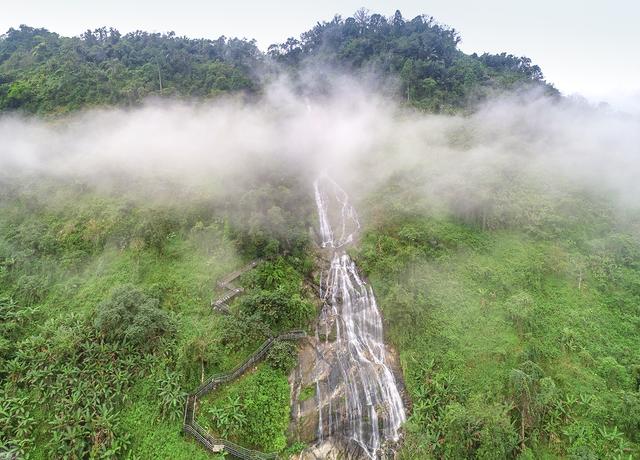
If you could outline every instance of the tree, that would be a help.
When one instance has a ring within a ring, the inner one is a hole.
[[[293,327],[300,327],[308,321],[313,312],[313,306],[296,293],[292,293],[282,288],[279,288],[271,291],[261,290],[252,295],[245,296],[241,302],[241,309],[245,315],[257,314],[266,324],[273,328],[282,330],[289,329]]]
[[[107,340],[114,341],[121,341],[139,347],[147,347],[152,345],[156,339],[166,334],[174,333],[175,329],[174,322],[170,316],[158,307],[159,301],[148,296],[140,290],[131,285],[125,285],[114,290],[110,298],[100,303],[97,307],[94,325]]]
[[[400,11],[396,10],[393,17],[392,21],[392,25],[396,28],[400,28],[404,26],[405,22]]]
[[[519,437],[521,451],[525,450],[525,445],[526,437],[529,431],[536,423],[537,417],[539,417],[538,408],[536,403],[540,386],[540,382],[543,377],[543,373],[540,367],[536,364],[530,361],[526,361],[520,365],[520,369],[512,369],[509,378],[511,388],[515,407],[519,414],[519,419],[520,430]]]
[[[208,97],[223,91],[254,91],[263,58],[254,41],[220,38],[216,40],[194,40],[183,37],[176,37],[174,33],[160,34],[137,31],[123,36],[115,29],[100,28],[72,38],[61,37],[46,30],[21,26],[19,30],[12,29],[0,37],[0,110],[5,109],[44,113],[53,112],[66,112],[90,104],[133,104],[152,94]],[[232,83],[219,84],[218,80],[193,71],[200,66],[206,67],[216,64],[228,76],[232,76]]]
[[[267,355],[266,359],[270,366],[281,371],[287,375],[295,366],[297,362],[297,348],[295,344],[290,341],[276,341],[272,346]]]

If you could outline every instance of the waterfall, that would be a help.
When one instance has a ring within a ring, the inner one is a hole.
[[[323,176],[314,182],[315,196],[319,219],[319,227],[322,247],[331,251],[331,264],[327,272],[321,276],[323,306],[317,329],[318,345],[316,367],[316,399],[318,406],[318,441],[335,436],[357,443],[369,458],[378,460],[383,441],[398,441],[400,425],[407,419],[395,378],[387,363],[381,316],[371,287],[363,281],[354,262],[345,251],[345,246],[352,242],[360,227],[357,214],[349,201],[347,193],[328,177]]]

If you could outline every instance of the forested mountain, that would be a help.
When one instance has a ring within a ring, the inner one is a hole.
[[[10,29],[0,40],[0,108],[42,113],[65,112],[83,107],[108,104],[133,104],[148,96],[175,96],[208,97],[224,92],[254,92],[258,86],[257,74],[264,58],[253,42],[222,37],[216,40],[177,38],[174,33],[162,34],[139,31],[123,35],[116,30],[104,28],[86,32],[79,37],[67,38],[46,30],[22,26],[18,29]]]
[[[432,111],[451,111],[477,102],[493,92],[528,86],[538,86],[555,95],[555,89],[544,82],[541,70],[528,59],[504,53],[497,55],[468,55],[456,48],[461,38],[455,30],[438,23],[431,17],[422,15],[406,22],[399,11],[390,19],[360,10],[352,17],[344,19],[338,16],[328,22],[319,23],[301,36],[300,40],[290,38],[283,43],[270,46],[267,53],[261,52],[253,41],[222,37],[213,40],[178,37],[173,33],[161,34],[138,31],[124,35],[111,27],[88,31],[78,37],[62,37],[45,29],[25,26],[10,30],[0,38],[0,110],[20,109],[29,112],[47,113],[66,112],[83,107],[108,104],[132,105],[150,96],[212,97],[224,93],[252,94],[259,91],[264,82],[283,72],[295,73],[308,65],[320,74],[324,70],[372,73],[391,85],[397,95],[408,103]]]
[[[435,111],[452,110],[477,102],[492,91],[509,90],[525,87],[539,86],[551,94],[558,93],[553,87],[545,83],[541,69],[528,58],[505,53],[497,54],[468,55],[456,48],[461,39],[457,31],[439,23],[432,17],[424,15],[417,16],[411,20],[405,20],[400,11],[396,11],[393,17],[388,19],[379,14],[370,14],[361,8],[353,17],[343,19],[337,15],[332,21],[319,23],[310,30],[302,34],[300,40],[290,38],[284,44],[270,46],[268,54],[277,61],[296,68],[310,62],[346,71],[374,72],[378,75],[399,80],[398,95],[419,107]]]
[[[361,10],[351,16],[318,23],[307,32],[261,51],[253,40],[195,39],[140,31],[126,34],[105,27],[73,38],[23,25],[0,36],[0,458],[51,459],[221,459],[184,432],[189,407],[203,434],[286,459],[339,458],[345,452],[368,459],[640,459],[640,205],[637,120],[599,109],[580,107],[561,97],[529,59],[508,54],[467,55],[458,49],[459,33],[428,16],[387,18]],[[360,375],[370,369],[366,382],[398,382],[393,399],[347,398],[347,376]],[[273,339],[293,331],[307,336],[298,342]],[[397,422],[390,437],[384,425],[390,413]],[[217,378],[219,385],[206,394],[196,391]],[[356,410],[332,402],[350,399]],[[144,103],[163,98],[172,103]]]

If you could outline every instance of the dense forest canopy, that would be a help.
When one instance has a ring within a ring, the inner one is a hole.
[[[480,101],[493,92],[536,86],[556,95],[556,90],[544,81],[541,70],[527,58],[504,53],[499,54],[467,55],[457,48],[460,38],[458,32],[423,14],[406,21],[398,10],[392,18],[360,10],[346,20],[337,15],[332,21],[319,23],[298,39],[290,38],[283,43],[271,45],[266,53],[259,51],[254,40],[221,37],[215,40],[178,37],[172,32],[163,34],[138,31],[123,35],[113,28],[100,28],[77,37],[64,37],[44,29],[25,26],[10,30],[0,37],[0,110],[20,110],[33,113],[63,113],[89,106],[104,105],[133,105],[150,96],[203,98],[228,93],[249,95],[260,91],[264,84],[281,73],[296,74],[303,68],[310,67],[317,74],[327,71],[367,72],[377,76],[381,82],[393,86],[395,93],[409,104],[432,111],[452,111]]]
[[[86,32],[79,37],[67,38],[43,29],[22,26],[18,29],[10,29],[0,40],[0,108],[5,109],[22,109],[28,112],[65,112],[88,106],[110,104],[133,104],[148,96],[176,96],[207,97],[223,92],[251,92],[256,90],[258,83],[255,74],[264,58],[253,41],[221,37],[217,40],[191,39],[176,36],[172,33],[162,34],[137,31],[122,36],[117,30],[103,28]]]
[[[437,111],[459,108],[467,104],[476,102],[492,90],[516,89],[525,86],[540,86],[550,93],[555,94],[554,88],[545,83],[541,69],[527,58],[504,53],[498,54],[468,55],[456,48],[462,38],[456,30],[439,23],[431,16],[421,15],[406,21],[399,10],[389,19],[379,14],[370,14],[362,8],[353,17],[343,18],[336,16],[332,21],[319,23],[310,30],[302,34],[300,41],[290,37],[284,44],[269,46],[268,54],[277,61],[293,67],[312,61],[352,72],[356,70],[372,71],[385,77],[394,77],[400,81],[400,95],[419,107]]]

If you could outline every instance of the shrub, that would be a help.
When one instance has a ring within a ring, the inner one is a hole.
[[[38,304],[45,298],[48,288],[49,280],[40,276],[32,275],[23,275],[18,280],[16,284],[16,295],[23,301],[25,305],[30,306]]]
[[[254,314],[258,315],[260,319],[273,328],[283,330],[302,326],[309,320],[313,313],[314,309],[310,302],[306,301],[297,293],[288,292],[284,289],[278,289],[271,291],[261,290],[254,294],[244,297],[241,302],[241,309],[244,313],[249,315]]]
[[[287,375],[296,365],[297,361],[297,348],[295,344],[289,341],[276,341],[272,346],[267,355],[267,363],[273,368],[281,371]]]
[[[457,403],[451,403],[444,409],[443,428],[445,441],[444,446],[445,458],[464,458],[499,459],[511,457],[517,446],[518,437],[507,412],[507,407],[500,405],[487,406],[482,404],[472,404],[469,408]]]
[[[514,326],[520,335],[526,332],[530,332],[532,326],[535,306],[534,300],[530,294],[526,292],[521,292],[509,298],[507,302],[507,312],[509,319],[513,322]]]
[[[210,336],[197,336],[184,343],[178,353],[177,363],[178,371],[182,378],[185,385],[193,387],[198,385],[205,379],[205,368],[212,365],[218,367],[221,363],[221,356],[224,356],[224,351],[220,349],[217,343],[210,340]]]
[[[265,340],[271,333],[268,327],[261,320],[258,314],[247,314],[243,312],[240,316],[228,315],[221,318],[221,325],[219,335],[219,343],[225,347],[230,351],[238,351],[249,347],[253,347],[258,343]]]
[[[244,409],[239,395],[234,396],[228,396],[223,402],[209,408],[208,413],[211,418],[215,431],[219,433],[225,438],[244,429],[247,423],[246,415],[243,410]]]
[[[160,399],[160,414],[164,417],[170,420],[178,420],[180,417],[186,395],[181,389],[180,384],[180,375],[167,369],[165,369],[158,379],[158,395]]]
[[[107,340],[127,342],[135,346],[149,345],[161,336],[175,331],[174,321],[167,313],[158,308],[159,301],[148,296],[140,290],[130,285],[125,285],[114,290],[110,298],[100,303],[97,307],[94,325]]]
[[[134,238],[139,238],[143,240],[146,246],[154,249],[160,254],[164,253],[165,247],[167,242],[179,229],[179,223],[169,212],[162,210],[150,210],[141,224],[137,227]]]
[[[608,388],[615,389],[624,389],[632,387],[631,377],[624,366],[620,365],[615,358],[608,356],[599,360],[597,369],[598,373],[605,381]]]
[[[303,388],[300,392],[298,400],[303,402],[315,397],[316,393],[316,387],[312,385]]]

